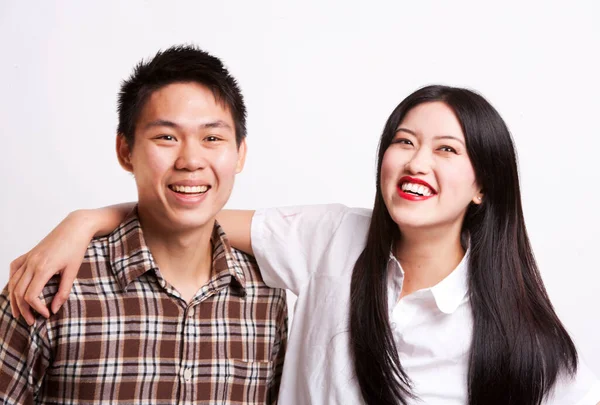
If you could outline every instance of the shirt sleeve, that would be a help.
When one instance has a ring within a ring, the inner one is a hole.
[[[580,359],[577,372],[575,376],[563,376],[559,377],[558,381],[554,388],[553,392],[545,403],[545,405],[595,405],[600,403],[600,382],[588,366]]]
[[[15,319],[12,315],[6,287],[0,296],[0,397],[4,404],[33,404],[38,391],[40,387],[46,370],[49,364],[49,345],[45,335],[45,321],[38,317],[34,326],[29,327],[23,319]]]
[[[270,287],[290,289],[294,294],[299,295],[300,288],[317,268],[342,220],[349,209],[341,204],[330,205],[303,206],[265,209],[256,211],[252,219],[251,232],[252,247],[264,281]]]

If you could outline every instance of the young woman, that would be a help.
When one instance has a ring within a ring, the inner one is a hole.
[[[413,93],[398,105],[387,121],[379,144],[376,200],[372,212],[335,205],[280,208],[257,211],[223,212],[219,219],[233,246],[255,254],[265,281],[271,286],[286,288],[298,295],[280,393],[281,404],[467,404],[474,405],[573,404],[590,405],[600,403],[600,383],[579,360],[574,344],[552,308],[532,254],[523,217],[514,146],[507,127],[495,109],[484,98],[466,89],[430,85]],[[116,227],[131,205],[72,214],[30,253],[14,261],[11,274],[13,312],[28,313],[30,305],[43,315],[50,315],[36,298],[53,272],[62,271],[61,292],[51,307],[56,311],[67,295],[80,263],[70,258],[82,256],[93,233],[105,233]]]

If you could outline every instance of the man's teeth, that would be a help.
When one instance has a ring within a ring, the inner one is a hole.
[[[420,184],[406,182],[401,185],[402,190],[405,191],[411,192],[415,194],[418,194],[422,196],[429,196],[433,194],[432,190],[428,187]]]
[[[174,185],[170,187],[173,191],[181,193],[187,193],[191,194],[204,193],[208,190],[208,186],[204,185],[205,186],[180,186]]]

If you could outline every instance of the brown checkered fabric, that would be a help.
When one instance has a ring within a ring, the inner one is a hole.
[[[48,320],[38,317],[33,328],[12,317],[6,288],[0,297],[0,402],[4,404],[30,404],[35,403],[78,404],[260,404],[276,402],[286,343],[287,329],[287,312],[285,291],[265,287],[254,259],[231,248],[220,226],[216,224],[213,233],[213,276],[188,305],[176,290],[163,279],[144,241],[139,221],[134,211],[110,236],[91,241],[69,299],[58,313]],[[44,299],[49,303],[57,290],[59,280],[55,277],[44,290]]]

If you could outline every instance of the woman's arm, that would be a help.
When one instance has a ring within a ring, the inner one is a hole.
[[[58,226],[30,251],[13,261],[10,266],[10,277],[8,286],[10,295],[10,303],[13,316],[17,318],[22,315],[30,326],[35,322],[32,308],[47,319],[50,315],[48,309],[38,297],[49,280],[54,274],[61,273],[61,281],[58,291],[51,304],[52,313],[56,313],[67,299],[90,241],[95,236],[106,235],[116,228],[133,208],[136,203],[127,203],[96,209],[75,211],[67,216]]]
[[[126,203],[92,210],[79,210],[70,214],[47,236],[29,252],[12,262],[10,268],[9,288],[11,308],[14,317],[18,318],[21,314],[30,325],[34,323],[33,309],[46,318],[51,314],[39,298],[44,287],[54,274],[61,273],[60,287],[51,304],[51,311],[55,314],[67,299],[89,243],[93,237],[105,235],[113,231],[134,207],[135,203]],[[250,238],[250,227],[254,211],[230,210],[223,210],[217,216],[218,221],[225,231],[232,246],[252,255],[252,248]]]
[[[223,210],[217,215],[216,219],[223,228],[232,246],[248,254],[253,255],[253,252],[251,242],[251,228],[252,218],[255,211],[251,210]]]

